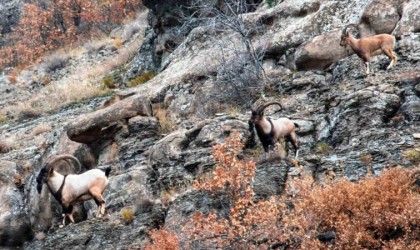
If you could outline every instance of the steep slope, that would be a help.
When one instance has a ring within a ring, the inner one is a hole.
[[[176,40],[177,46],[163,56],[161,45],[166,43],[165,27],[156,27],[173,17],[154,11],[152,7],[149,30],[138,55],[132,62],[124,78],[131,79],[149,70],[158,70],[159,74],[143,85],[118,91],[121,96],[130,96],[104,109],[94,111],[105,98],[100,98],[65,108],[52,115],[23,122],[0,125],[2,133],[14,134],[21,130],[29,131],[37,124],[47,121],[55,126],[48,143],[11,151],[0,155],[1,199],[5,201],[0,207],[0,245],[19,245],[28,240],[24,247],[28,249],[98,248],[113,248],[122,249],[142,247],[150,229],[165,225],[176,229],[181,218],[188,218],[196,211],[208,212],[214,209],[225,212],[224,200],[213,199],[210,194],[190,189],[194,180],[214,167],[211,149],[214,144],[221,143],[234,132],[239,132],[242,141],[247,142],[250,138],[247,125],[248,113],[237,106],[238,102],[232,102],[232,88],[221,92],[216,82],[223,76],[222,66],[237,59],[232,47],[242,42],[239,34],[217,30],[208,25],[192,29],[185,39]],[[264,51],[263,64],[268,80],[254,92],[263,92],[267,100],[280,100],[285,108],[281,113],[267,112],[271,117],[288,116],[300,125],[299,135],[301,146],[299,165],[308,174],[320,180],[331,171],[338,175],[356,181],[371,171],[377,175],[385,168],[397,165],[408,167],[414,165],[404,154],[407,150],[420,148],[420,141],[413,136],[420,129],[420,35],[415,13],[420,9],[419,1],[386,1],[375,10],[378,1],[333,1],[285,0],[269,9],[265,4],[254,12],[242,14],[244,24],[259,26],[258,32],[251,33],[251,39],[257,50]],[[46,189],[40,195],[35,192],[35,177],[49,154],[72,153],[81,160],[86,169],[112,166],[109,188],[105,193],[108,215],[105,219],[91,218],[96,206],[92,200],[77,209],[77,223],[59,229],[57,225],[62,210]],[[384,71],[390,61],[383,55],[372,60],[373,74],[365,77],[362,62],[348,50],[339,46],[339,37],[343,26],[349,23],[361,23],[364,32],[376,32],[385,26],[380,20],[387,20],[386,26],[398,39],[396,51],[400,59],[394,69]],[[297,174],[296,166],[287,160],[261,163],[257,167],[254,187],[257,196],[264,197],[280,193],[288,175]],[[172,131],[161,131],[164,120],[172,124]],[[134,212],[132,219],[122,216],[123,209]],[[156,111],[164,109],[167,115],[157,118]],[[120,119],[126,120],[126,125],[121,127]],[[151,116],[150,107],[155,111],[155,116]],[[24,235],[29,237],[19,238],[14,235]],[[145,61],[144,53],[150,55]]]

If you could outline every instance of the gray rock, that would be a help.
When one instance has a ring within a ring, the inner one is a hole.
[[[20,15],[22,11],[22,5],[21,1],[17,0],[5,0],[0,3],[0,33],[4,35],[5,34],[10,33],[12,28],[16,26],[19,23]]]
[[[385,33],[389,34],[392,33],[395,27],[400,19],[400,16],[398,12],[399,7],[398,5],[400,1],[390,0],[384,1],[378,0],[374,0],[366,7],[362,16],[360,24],[362,25],[362,28],[366,28],[371,31],[375,34],[381,34]]]
[[[412,1],[404,1],[402,10],[402,14],[401,18],[395,28],[393,32],[393,34],[397,35],[398,36],[412,32],[418,32],[420,29],[420,16],[415,13],[420,13],[420,2],[418,1],[414,1],[410,0]]]
[[[32,231],[27,210],[25,206],[24,195],[21,190],[18,189],[22,177],[18,172],[16,163],[7,161],[0,160],[0,196],[2,201],[0,204],[0,246],[8,246],[10,247],[22,245],[25,241],[32,239]]]

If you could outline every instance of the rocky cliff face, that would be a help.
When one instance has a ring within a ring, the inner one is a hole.
[[[51,131],[42,135],[48,138],[48,142],[0,154],[0,246],[23,246],[28,249],[87,248],[116,248],[121,249],[141,247],[148,236],[148,230],[163,225],[176,228],[179,218],[187,218],[197,211],[224,210],[223,200],[214,200],[209,194],[191,189],[192,182],[203,173],[209,172],[214,166],[211,150],[212,145],[223,142],[234,132],[239,132],[241,140],[246,143],[250,138],[247,123],[250,114],[243,110],[234,110],[214,99],[215,83],[220,77],[221,49],[218,45],[240,40],[236,34],[215,31],[208,26],[191,29],[186,37],[168,38],[170,29],[163,25],[158,29],[152,25],[146,33],[145,41],[129,71],[132,76],[146,70],[161,70],[157,76],[145,84],[138,87],[121,90],[120,94],[128,97],[104,109],[96,109],[106,98],[101,98],[67,107],[49,116],[0,125],[2,136],[18,133],[29,134],[36,125],[45,122],[54,124]],[[257,92],[263,92],[267,100],[280,100],[284,108],[281,113],[267,112],[272,117],[287,116],[300,125],[299,135],[301,147],[299,164],[304,171],[321,180],[327,172],[333,171],[338,175],[355,181],[370,171],[377,174],[387,167],[396,165],[411,166],[411,162],[403,156],[406,149],[420,148],[420,141],[412,135],[420,130],[420,36],[417,15],[420,5],[418,1],[343,1],[285,0],[271,8],[261,5],[256,11],[243,14],[243,20],[250,25],[259,24],[263,31],[253,33],[251,39],[258,50],[264,50],[263,65],[269,81]],[[57,225],[61,217],[61,208],[45,188],[41,195],[36,192],[35,178],[48,156],[61,153],[72,154],[81,159],[85,169],[112,166],[109,186],[105,193],[108,215],[103,219],[92,218],[97,206],[92,200],[77,208],[77,223],[59,229]],[[362,62],[351,51],[339,46],[339,37],[343,26],[349,23],[359,23],[367,33],[386,32],[395,34],[397,38],[396,52],[400,58],[395,68],[385,71],[390,60],[384,56],[375,57],[371,63],[374,73],[366,76]],[[287,159],[261,163],[257,166],[254,189],[258,198],[280,193],[287,176],[297,174],[294,165]],[[173,6],[165,2],[163,10],[145,0],[145,5],[153,11],[152,22],[173,23],[168,11]],[[155,119],[156,106],[167,109],[167,119],[174,124],[171,132],[162,130],[162,120]],[[168,39],[175,44],[165,55],[160,49]],[[132,221],[128,221],[120,215],[124,209],[133,211]],[[222,57],[228,62],[233,54]],[[126,121],[122,127],[120,120]]]

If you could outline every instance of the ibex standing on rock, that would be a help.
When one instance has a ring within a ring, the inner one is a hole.
[[[383,54],[387,55],[391,60],[391,62],[387,68],[388,69],[396,65],[398,58],[393,50],[396,40],[394,36],[387,34],[381,34],[368,37],[364,37],[359,39],[354,38],[347,30],[350,26],[354,27],[359,30],[357,25],[353,24],[348,24],[342,31],[340,45],[345,46],[349,45],[352,49],[364,62],[366,66],[366,74],[369,74],[370,70],[369,66],[371,57],[372,56]]]
[[[73,160],[81,170],[81,165],[78,159],[71,155],[64,155],[66,154],[52,157],[48,160],[40,171],[36,179],[37,183],[37,189],[38,193],[41,193],[43,184],[45,183],[57,201],[61,204],[63,211],[63,225],[64,227],[67,215],[74,224],[73,211],[73,205],[77,203],[89,200],[94,199],[98,207],[96,216],[100,217],[105,214],[105,201],[102,195],[108,183],[108,179],[107,178],[111,170],[110,167],[103,171],[99,169],[92,169],[78,175],[76,174],[63,175],[55,171],[54,168],[60,160]]]
[[[296,128],[299,127],[298,124],[294,123],[289,119],[284,117],[273,120],[269,118],[264,117],[264,111],[268,106],[273,105],[277,105],[283,108],[279,102],[270,102],[260,106],[256,109],[252,109],[252,114],[250,119],[248,122],[250,131],[253,132],[254,126],[265,151],[268,152],[271,145],[273,148],[280,138],[285,138],[292,143],[295,151],[295,156],[297,159],[299,150],[298,139],[296,133]]]

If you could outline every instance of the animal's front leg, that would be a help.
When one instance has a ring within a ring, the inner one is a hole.
[[[368,75],[370,73],[369,62],[365,62],[366,68],[366,74]]]
[[[62,225],[58,226],[61,228],[65,226],[65,222],[66,218],[67,215],[63,213],[62,216],[63,218]]]

